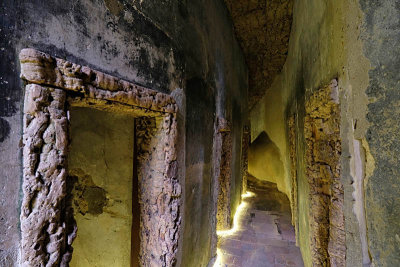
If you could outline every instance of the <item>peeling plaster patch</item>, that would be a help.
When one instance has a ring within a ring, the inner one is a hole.
[[[74,208],[75,212],[78,212],[84,215],[87,213],[94,215],[98,215],[103,213],[103,209],[107,204],[108,201],[106,196],[107,192],[102,188],[94,184],[93,180],[89,175],[85,175],[81,170],[70,170],[68,179],[72,179],[74,186],[72,194],[74,195],[73,200]]]
[[[366,139],[362,139],[362,145],[364,150],[365,156],[365,179],[364,184],[365,186],[368,182],[369,176],[370,178],[373,174],[375,169],[375,160],[370,151],[369,145]]]
[[[352,195],[354,200],[353,211],[358,221],[359,227],[360,236],[362,253],[363,264],[368,264],[371,262],[368,251],[366,222],[364,200],[364,179],[365,175],[364,171],[365,167],[365,158],[361,143],[359,140],[353,140],[353,149],[354,157],[351,158],[351,174],[353,178],[353,186],[354,190]]]
[[[113,15],[118,16],[123,9],[123,5],[117,0],[104,0],[104,2],[107,8]]]

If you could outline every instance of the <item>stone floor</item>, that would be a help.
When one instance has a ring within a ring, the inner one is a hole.
[[[234,229],[230,231],[219,232],[218,257],[217,263],[213,266],[230,267],[253,267],[304,266],[299,248],[295,244],[295,235],[291,220],[289,201],[285,195],[277,190],[276,185],[268,182],[257,182],[254,178],[249,180],[249,186],[248,191],[252,192],[245,197],[236,217],[235,218]]]

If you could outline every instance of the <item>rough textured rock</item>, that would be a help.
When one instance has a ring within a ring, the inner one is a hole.
[[[138,145],[138,154],[139,200],[141,213],[140,218],[140,238],[141,242],[140,255],[140,266],[174,266],[176,262],[176,257],[180,226],[181,222],[181,212],[179,208],[181,204],[181,187],[177,179],[178,166],[177,165],[175,148],[177,127],[175,114],[167,114],[166,116],[154,118],[140,118],[136,119],[136,138]]]
[[[24,195],[21,213],[22,251],[22,262],[27,266],[67,266],[71,258],[72,250],[71,246],[76,230],[72,216],[70,201],[62,202],[69,196],[66,186],[67,169],[65,161],[67,156],[68,134],[68,125],[65,105],[68,93],[74,88],[89,88],[91,82],[86,80],[77,81],[80,67],[70,63],[64,63],[68,68],[61,70],[50,56],[32,49],[25,49],[21,51],[22,77],[29,83],[44,83],[61,88],[44,87],[36,84],[27,84],[24,107],[24,182],[23,189]],[[139,201],[141,205],[140,262],[141,266],[173,266],[176,262],[177,245],[181,220],[180,207],[181,187],[178,181],[178,171],[176,149],[177,125],[175,104],[171,97],[145,88],[137,89],[136,85],[125,82],[123,88],[110,86],[118,79],[111,77],[99,79],[98,85],[110,89],[133,90],[124,92],[131,96],[124,95],[114,98],[107,93],[95,94],[98,101],[106,101],[111,107],[115,101],[120,109],[124,108],[134,115],[141,117],[136,120],[137,142],[140,146],[138,152]],[[57,75],[67,69],[69,74],[65,77]],[[99,92],[103,90],[91,87],[91,92]],[[105,77],[101,73],[96,72],[96,77]],[[151,109],[148,114],[143,109]],[[80,102],[74,97],[74,103]],[[86,72],[92,72],[88,67]],[[105,109],[100,104],[99,109]],[[54,72],[58,78],[54,79]],[[126,101],[123,96],[131,100]],[[68,69],[71,65],[73,70]]]
[[[231,194],[230,194],[232,178],[231,174],[232,154],[232,146],[231,125],[226,119],[222,118],[217,118],[216,125],[215,139],[216,159],[216,163],[215,176],[218,183],[217,216],[216,230],[228,230],[231,226],[231,215],[230,200]]]
[[[297,136],[296,132],[295,115],[290,116],[288,121],[289,135],[289,148],[291,179],[291,187],[290,200],[292,220],[292,224],[295,228],[296,236],[297,238],[298,230],[297,224],[298,220],[298,213],[297,215],[298,208],[297,197],[298,199],[297,172],[297,166],[296,151],[297,153],[296,140]]]
[[[263,99],[253,109],[251,113],[252,134],[253,138],[263,131],[267,132],[287,158],[283,163],[290,182],[289,140],[286,126],[289,116],[295,113],[298,117],[296,125],[298,138],[297,149],[298,211],[299,243],[306,266],[312,266],[310,247],[309,200],[308,184],[304,162],[305,148],[303,135],[304,131],[305,98],[311,94],[334,77],[338,77],[341,119],[340,128],[341,136],[341,179],[344,189],[344,205],[346,245],[345,266],[360,266],[367,264],[378,266],[399,266],[400,261],[399,228],[400,200],[398,196],[400,171],[398,154],[400,146],[398,135],[399,129],[399,70],[400,44],[398,21],[400,8],[398,1],[350,0],[303,0],[294,2],[292,27],[287,60],[282,70]],[[353,163],[364,151],[365,157],[358,159],[361,169],[358,176],[354,175]],[[286,195],[292,190],[287,182]],[[365,217],[365,227],[359,217]],[[359,197],[364,195],[364,201]]]
[[[249,69],[249,103],[250,109],[261,98],[272,83],[275,77],[281,70],[285,62],[288,50],[289,38],[291,28],[292,18],[293,0],[279,0],[265,1],[257,0],[251,1],[225,0],[232,17],[235,29],[239,42],[244,50],[245,56]]]
[[[65,109],[66,93],[62,90],[32,84],[26,86],[24,113],[23,158],[23,190],[24,196],[21,209],[21,223],[22,245],[21,262],[23,266],[67,266],[70,260],[72,251],[71,245],[76,232],[71,211],[69,206],[65,206],[63,202],[66,195],[66,188],[67,168],[66,163],[68,140],[67,128],[68,124]]]
[[[123,0],[29,1],[4,0],[0,2],[0,122],[0,136],[4,135],[4,142],[0,141],[0,186],[6,196],[0,200],[0,219],[4,219],[0,225],[0,266],[12,266],[17,263],[20,241],[19,221],[22,181],[22,163],[19,143],[22,137],[23,82],[19,77],[20,71],[18,55],[22,48],[29,47],[80,65],[85,66],[163,93],[174,95],[179,91],[182,99],[179,104],[179,140],[178,144],[179,180],[184,192],[184,202],[182,232],[178,250],[178,266],[193,267],[207,264],[212,256],[209,251],[212,216],[210,212],[212,183],[212,149],[214,113],[221,115],[232,113],[234,102],[240,116],[235,115],[236,128],[232,129],[235,136],[241,136],[241,129],[247,110],[247,69],[242,51],[239,47],[228,11],[222,0],[189,1],[185,0],[167,0],[127,1]],[[240,137],[234,140],[233,159],[237,162],[241,157]],[[197,93],[190,93],[189,82],[193,79],[202,80],[204,86],[194,89]],[[240,200],[240,193],[232,192],[234,209]],[[241,175],[236,168],[233,173],[238,179]],[[121,106],[118,112],[124,112]]]
[[[341,150],[340,127],[340,114],[337,81],[333,80],[330,85],[318,90],[308,98],[306,98],[306,115],[304,124],[306,144],[306,174],[308,178],[310,190],[310,203],[311,251],[313,266],[345,266],[345,239],[343,209],[343,187],[340,181],[341,169],[340,162]]]
[[[248,153],[251,139],[250,128],[249,126],[245,126],[243,127],[242,140],[242,174],[243,178],[242,183],[242,193],[246,193],[247,189],[247,179],[249,174],[248,173]]]
[[[119,103],[142,108],[153,111],[170,112],[176,112],[173,98],[168,95],[136,85],[107,74],[91,69],[88,67],[75,64],[59,58],[54,58],[49,55],[34,49],[22,49],[19,56],[21,65],[21,78],[34,83],[52,86],[78,92],[83,94],[85,98],[108,100]]]

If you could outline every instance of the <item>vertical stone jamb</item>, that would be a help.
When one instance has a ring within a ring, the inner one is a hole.
[[[165,116],[152,118],[147,117],[143,117],[136,119],[136,124],[138,151],[139,203],[140,201],[141,218],[140,239],[141,237],[140,260],[141,266],[174,266],[176,259],[177,248],[179,236],[179,230],[181,222],[181,216],[179,208],[180,204],[181,188],[178,182],[176,152],[176,145],[177,127],[175,114],[166,114]]]
[[[297,227],[298,215],[298,207],[297,198],[298,200],[297,172],[296,152],[297,150],[296,141],[297,137],[296,132],[296,114],[291,115],[288,121],[289,135],[289,155],[290,159],[291,181],[291,186],[290,201],[292,217],[292,224],[295,228],[296,236],[297,238],[298,231]]]
[[[242,172],[241,172],[243,176],[242,179],[242,193],[246,193],[247,189],[248,169],[248,152],[250,144],[251,139],[250,132],[250,127],[246,125],[246,126],[243,127],[242,144]]]
[[[309,97],[306,101],[305,134],[306,144],[306,174],[308,178],[310,189],[310,199],[311,205],[310,209],[311,247],[313,266],[345,266],[345,239],[343,209],[343,187],[340,181],[341,170],[340,161],[341,150],[340,127],[340,108],[338,98],[338,90],[337,81],[333,80],[330,85],[319,90]]]
[[[215,164],[218,164],[217,169],[215,174],[217,178],[218,184],[217,214],[217,230],[228,230],[231,226],[230,192],[231,182],[231,173],[232,151],[232,140],[230,123],[226,120],[222,118],[217,118],[216,126],[216,130],[215,137],[217,161]]]
[[[71,258],[72,249],[71,245],[76,233],[76,229],[69,217],[70,213],[65,204],[67,171],[66,166],[68,139],[68,122],[65,110],[66,93],[62,90],[44,87],[30,83],[26,88],[24,107],[23,144],[23,199],[21,211],[21,233],[22,237],[21,252],[21,260],[22,266],[67,266]]]

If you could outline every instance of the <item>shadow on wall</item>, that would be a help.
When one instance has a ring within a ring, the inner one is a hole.
[[[252,143],[250,146],[248,157],[248,170],[250,174],[259,179],[265,181],[273,182],[278,184],[283,181],[284,177],[284,173],[283,164],[281,160],[280,151],[276,145],[269,137],[266,132],[263,131]]]

